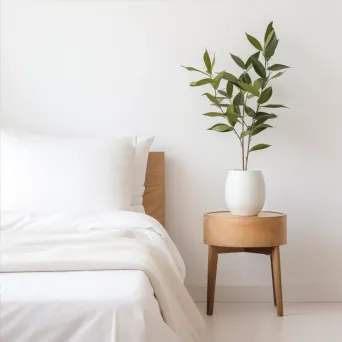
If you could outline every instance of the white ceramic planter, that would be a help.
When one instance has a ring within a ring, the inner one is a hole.
[[[225,194],[228,207],[233,215],[242,216],[255,216],[259,214],[263,207],[265,202],[265,184],[262,172],[259,170],[249,170],[245,171],[239,170],[230,170],[227,177]]]

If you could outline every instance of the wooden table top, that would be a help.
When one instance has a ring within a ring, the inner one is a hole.
[[[264,211],[260,212],[258,216],[238,216],[234,215],[229,211],[216,211],[214,212],[210,212],[203,214],[206,215],[216,217],[236,218],[247,219],[267,218],[279,217],[286,216],[286,213],[268,211]]]
[[[264,211],[257,216],[234,216],[228,211],[218,211],[204,214],[204,242],[209,245],[224,247],[271,247],[283,245],[287,243],[287,217],[284,213]]]

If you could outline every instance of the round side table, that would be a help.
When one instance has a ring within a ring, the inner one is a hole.
[[[283,316],[283,306],[282,293],[281,274],[280,251],[279,246],[287,244],[287,225],[286,214],[275,212],[262,212],[257,216],[250,217],[234,216],[228,211],[219,211],[204,214],[204,241],[208,246],[208,277],[207,300],[207,315],[212,315],[213,311],[217,268],[218,254],[225,253],[245,252],[270,255],[272,275],[274,304],[277,308],[277,312],[278,316]]]

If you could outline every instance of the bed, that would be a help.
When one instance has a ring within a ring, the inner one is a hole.
[[[37,241],[45,242],[38,262],[32,256],[32,236],[16,236],[14,232],[3,246],[1,284],[1,324],[0,333],[2,342],[155,342],[195,341],[199,339],[203,326],[202,318],[184,287],[184,264],[176,248],[162,227],[165,222],[164,189],[164,152],[152,152],[149,154],[143,202],[147,215],[123,212],[114,216],[108,215],[97,217],[95,221],[106,227],[110,224],[110,230],[85,232],[80,244],[76,238],[73,243],[78,249],[79,260],[72,265],[67,261],[69,250],[64,244],[62,251],[54,254],[53,249],[59,248],[64,237],[59,232],[53,239],[49,234],[41,235],[34,240],[34,252],[40,245]],[[116,248],[114,253],[107,245],[112,240]],[[146,240],[154,249],[146,250]],[[102,263],[87,255],[97,255]],[[89,242],[99,243],[96,250]],[[112,229],[113,225],[119,227],[125,226],[125,229]],[[25,216],[22,221],[29,225],[29,220]],[[112,262],[119,257],[120,263]],[[92,217],[91,226],[96,226]],[[47,251],[48,244],[54,247]],[[18,260],[27,259],[24,264]],[[16,225],[21,219],[16,217]],[[74,261],[76,255],[70,255]],[[142,250],[137,253],[137,248]]]

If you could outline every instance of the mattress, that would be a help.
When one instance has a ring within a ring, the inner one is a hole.
[[[107,271],[43,272],[7,273],[1,275],[1,342],[69,342],[112,342],[155,342],[159,341],[172,342],[178,341],[175,334],[164,321],[161,315],[159,305],[149,280],[144,272],[137,270],[111,270]]]

